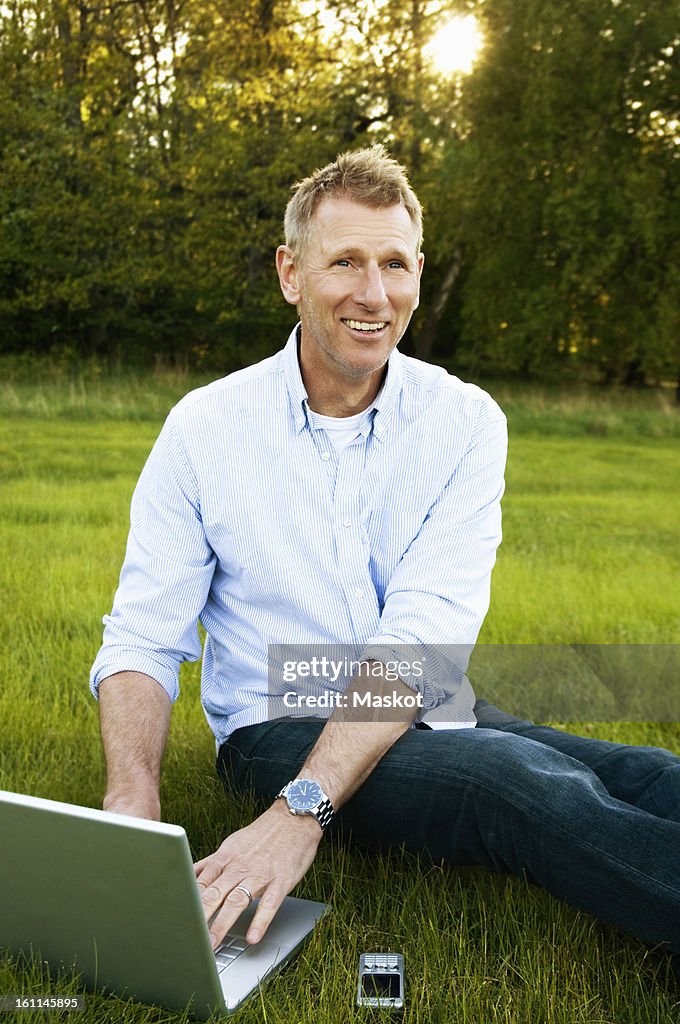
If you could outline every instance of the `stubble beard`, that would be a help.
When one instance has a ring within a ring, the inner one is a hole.
[[[357,382],[368,379],[384,369],[392,352],[399,342],[390,347],[389,351],[383,351],[368,363],[363,360],[353,360],[341,350],[340,346],[332,342],[336,326],[335,320],[330,326],[321,322],[313,313],[305,308],[304,301],[298,307],[298,314],[303,324],[303,337],[310,345],[310,349],[322,353],[329,362],[350,379]],[[348,333],[348,344],[352,340]],[[338,330],[343,331],[341,326]]]

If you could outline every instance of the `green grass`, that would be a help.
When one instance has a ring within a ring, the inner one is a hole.
[[[124,550],[129,501],[134,483],[167,408],[193,381],[183,375],[112,379],[92,375],[7,383],[0,388],[0,489],[3,681],[0,691],[0,787],[93,806],[99,805],[105,779],[95,706],[87,691],[86,675],[99,643],[102,613],[109,608]],[[680,1007],[666,991],[663,963],[633,940],[513,879],[435,865],[407,854],[378,857],[356,849],[346,852],[335,841],[325,843],[297,894],[333,902],[334,910],[294,966],[266,987],[261,1000],[242,1011],[239,1021],[289,1024],[367,1020],[353,1006],[357,954],[364,949],[398,949],[405,953],[409,986],[406,1021],[523,1024],[667,1024],[680,1018]],[[542,393],[530,415],[531,395],[509,410],[511,446],[505,507],[505,538],[495,572],[492,608],[482,634],[486,659],[531,650],[543,659],[571,644],[680,644],[680,551],[676,521],[680,498],[675,418],[669,409],[613,411],[606,432],[586,428],[597,412],[582,399],[552,405]],[[254,804],[224,795],[213,773],[213,743],[199,706],[199,667],[189,665],[183,675],[183,697],[176,706],[165,765],[162,794],[165,819],[185,825],[196,858],[214,850],[226,832],[242,826],[257,812]],[[622,741],[655,743],[680,752],[680,727],[673,722],[604,721],[605,700],[580,726],[582,732]],[[184,1016],[91,995],[86,1012],[70,1022],[181,1022]],[[48,984],[39,967],[0,960],[0,992],[44,993]],[[503,682],[498,662],[479,662],[486,695]],[[59,992],[77,992],[77,980],[61,979]],[[13,1019],[36,1022],[41,1015],[23,1014]]]
[[[664,387],[641,389],[604,389],[594,386],[583,386],[575,388],[489,382],[488,388],[506,412],[510,422],[516,432],[537,434],[541,436],[581,436],[627,438],[632,440],[670,438],[680,439],[680,407],[676,401],[674,387]]]
[[[67,354],[61,359],[29,355],[0,358],[0,415],[9,417],[29,415],[41,419],[157,421],[181,395],[211,379],[211,373],[159,364],[155,371],[112,370],[93,359],[84,363]],[[605,389],[584,385],[578,389],[493,381],[483,384],[505,409],[514,432],[577,438],[583,436],[641,439],[680,439],[680,409],[672,387],[640,389]]]

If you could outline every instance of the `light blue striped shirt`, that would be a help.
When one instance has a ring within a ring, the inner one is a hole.
[[[103,678],[120,671],[140,671],[159,681],[173,701],[179,696],[179,664],[200,658],[199,619],[206,631],[202,673],[202,704],[219,746],[233,730],[272,718],[271,644],[318,652],[342,645],[365,656],[404,658],[404,652],[427,652],[426,670],[401,677],[422,695],[425,720],[444,726],[474,724],[474,693],[465,675],[467,660],[488,608],[491,572],[501,535],[500,503],[507,445],[505,419],[495,402],[477,386],[464,383],[440,368],[393,352],[376,404],[361,417],[356,438],[338,451],[324,428],[315,427],[298,363],[296,329],[280,353],[186,395],[169,415],[139,479],[132,501],[130,534],[119,586],[90,679],[94,694]],[[341,677],[334,685],[341,691],[350,679]]]

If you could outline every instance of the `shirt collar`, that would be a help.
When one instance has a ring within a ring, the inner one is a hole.
[[[382,387],[376,399],[373,424],[373,431],[376,439],[382,440],[388,428],[396,407],[397,401],[402,389],[404,356],[395,348],[390,355],[387,366],[387,375]]]
[[[284,374],[291,405],[291,409],[296,429],[298,433],[307,425],[307,400],[308,396],[301,375],[298,356],[298,343],[300,328],[298,323],[291,333],[282,354]]]
[[[404,356],[395,348],[388,359],[386,378],[376,398],[374,406],[366,416],[372,420],[373,431],[378,441],[382,439],[389,425],[402,385]],[[298,433],[308,424],[308,395],[304,385],[299,364],[298,347],[300,328],[298,323],[291,333],[283,352],[283,368],[295,426]],[[367,434],[370,430],[370,424],[361,432]]]

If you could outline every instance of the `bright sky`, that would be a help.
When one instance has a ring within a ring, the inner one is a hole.
[[[472,15],[460,15],[449,18],[434,35],[424,51],[426,57],[430,59],[436,69],[443,74],[466,74],[471,72],[475,60],[483,44],[483,37],[476,18]],[[324,5],[323,0],[302,0],[300,6],[303,16],[317,15],[321,24],[330,34],[338,30],[339,24],[333,12]],[[362,7],[369,11],[378,10],[385,0],[363,0]],[[348,33],[348,26],[343,26],[343,32]],[[356,36],[358,40],[362,39],[357,31]]]
[[[483,44],[483,37],[476,19],[472,14],[465,16],[456,16],[442,26],[433,37],[430,43],[425,49],[426,55],[430,57],[439,72],[452,74],[458,73],[466,74],[471,72],[474,62]]]

